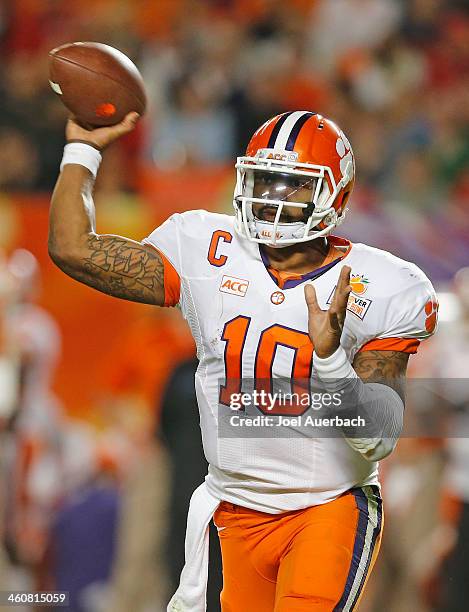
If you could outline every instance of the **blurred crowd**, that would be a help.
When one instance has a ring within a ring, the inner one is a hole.
[[[62,153],[67,112],[48,86],[48,50],[75,40],[96,40],[119,48],[133,59],[143,73],[149,100],[148,112],[131,135],[106,153],[96,190],[99,217],[113,233],[140,232],[148,172],[188,209],[201,206],[207,178],[232,165],[256,128],[273,114],[296,109],[313,110],[335,119],[350,138],[356,155],[358,180],[350,205],[350,214],[339,233],[391,251],[420,265],[433,281],[442,298],[440,333],[412,361],[412,376],[469,379],[469,276],[464,269],[469,258],[469,10],[464,0],[138,0],[17,0],[0,4],[0,196],[49,194],[55,182]],[[152,314],[142,310],[142,317],[118,336],[111,367],[103,374],[103,389],[93,423],[70,416],[70,407],[53,391],[54,369],[61,364],[61,330],[41,305],[40,269],[34,255],[23,249],[8,251],[0,262],[0,448],[2,546],[0,550],[0,588],[61,588],[70,592],[76,612],[160,610],[175,582],[182,562],[184,521],[189,495],[205,472],[191,383],[194,367],[193,348],[171,314]],[[469,596],[455,590],[463,583],[469,547],[469,484],[462,468],[469,455],[465,439],[403,439],[396,454],[382,465],[388,502],[387,529],[382,554],[363,605],[364,612],[460,612]],[[228,173],[229,183],[215,206],[229,212],[233,174]],[[1,216],[0,245],[7,244],[8,225]],[[200,191],[187,190],[180,177],[189,175]],[[434,397],[428,407],[428,419],[442,407]],[[460,418],[469,407],[463,399],[458,409]],[[214,578],[215,600],[220,576]],[[186,406],[194,420],[184,417]]]
[[[63,142],[63,125],[66,112],[48,88],[47,55],[52,47],[75,40],[95,40],[114,45],[131,56],[143,73],[151,105],[138,133],[126,143],[127,167],[135,170],[135,159],[162,169],[230,164],[241,153],[254,129],[270,116],[291,109],[311,109],[334,118],[348,134],[356,152],[359,184],[352,201],[356,213],[346,230],[355,239],[365,228],[381,246],[392,246],[381,230],[391,224],[405,255],[427,265],[434,279],[448,280],[454,267],[461,267],[469,254],[465,235],[468,229],[469,161],[468,115],[469,17],[465,0],[265,0],[139,0],[78,0],[74,2],[20,0],[2,5],[0,15],[1,80],[0,103],[0,187],[10,190],[49,190],[54,185]],[[435,233],[449,237],[450,245],[433,240]],[[129,175],[125,186],[136,188],[134,177]]]

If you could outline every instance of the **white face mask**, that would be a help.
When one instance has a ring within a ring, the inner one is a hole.
[[[275,235],[275,240],[291,240],[293,244],[300,237],[304,235],[305,223],[301,221],[291,223],[278,223],[276,228]],[[269,242],[269,246],[277,248],[281,248],[289,245],[284,243],[278,244],[273,244],[274,238],[274,224],[271,222],[264,221],[254,218],[251,222],[254,233],[258,238]]]
[[[237,179],[233,201],[236,214],[235,230],[241,235],[251,241],[278,248],[304,242],[326,236],[343,220],[345,209],[338,212],[334,209],[333,205],[340,191],[353,177],[353,161],[348,162],[341,181],[337,184],[330,168],[313,164],[267,158],[246,156],[237,158]],[[255,217],[252,207],[257,204],[264,204],[273,207],[295,207],[304,210],[314,204],[313,212],[300,221],[284,222],[266,221]],[[268,180],[262,186],[262,178],[265,174]],[[255,184],[259,178],[261,183]]]
[[[253,201],[258,201],[258,206],[264,202],[272,201],[278,203],[273,205],[281,214],[285,206],[298,210],[298,207],[306,207],[312,203],[319,178],[312,176],[290,175],[286,173],[277,173],[257,171],[247,171],[246,176],[246,191],[253,194]],[[250,228],[253,235],[271,245],[279,248],[295,242],[305,234],[306,221],[300,217],[297,221],[268,221],[258,217],[254,213],[253,202],[247,204],[247,215],[250,222]],[[301,193],[300,202],[295,201]]]

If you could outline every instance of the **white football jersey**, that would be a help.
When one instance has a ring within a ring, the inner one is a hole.
[[[259,245],[239,236],[234,229],[234,217],[197,210],[173,215],[142,242],[155,246],[165,257],[165,288],[168,305],[178,302],[195,338],[199,363],[195,381],[205,455],[210,465],[206,481],[208,489],[215,497],[253,509],[273,513],[295,510],[331,501],[352,487],[378,484],[377,464],[367,461],[340,437],[222,437],[218,435],[219,382],[239,378],[308,378],[311,374],[312,347],[308,334],[308,313],[304,295],[305,282],[313,282],[321,308],[328,309],[343,264],[351,267],[353,292],[350,298],[341,343],[351,362],[359,350],[397,350],[415,354],[420,341],[433,333],[436,314],[436,299],[432,285],[419,268],[384,251],[361,244],[351,244],[344,239],[329,237],[330,243],[343,250],[343,258],[322,266],[319,271],[285,282],[280,289],[262,254]]]

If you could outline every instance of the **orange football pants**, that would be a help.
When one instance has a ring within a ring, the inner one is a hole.
[[[222,612],[345,612],[355,610],[378,553],[383,523],[381,500],[378,487],[367,486],[352,489],[332,502],[300,510],[275,515],[251,510],[225,501],[220,504],[214,515],[214,521],[218,529],[221,546],[223,567],[223,589],[221,595]]]

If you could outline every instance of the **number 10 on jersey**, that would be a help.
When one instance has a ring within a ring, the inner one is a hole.
[[[280,345],[294,352],[290,372],[286,372],[281,378],[289,378],[291,382],[291,394],[304,394],[307,390],[303,381],[310,381],[313,351],[313,346],[307,333],[278,324],[271,325],[260,333],[255,356],[254,373],[243,372],[243,356],[251,322],[251,317],[240,315],[225,323],[221,338],[225,343],[224,359],[225,369],[225,384],[221,385],[219,399],[221,404],[230,406],[232,394],[242,394],[242,380],[243,376],[255,379],[255,391],[271,394],[274,362],[277,350]],[[270,401],[266,406],[256,405],[263,414],[282,415],[286,414],[294,416],[305,412],[308,407],[303,404],[275,405],[272,409]]]

